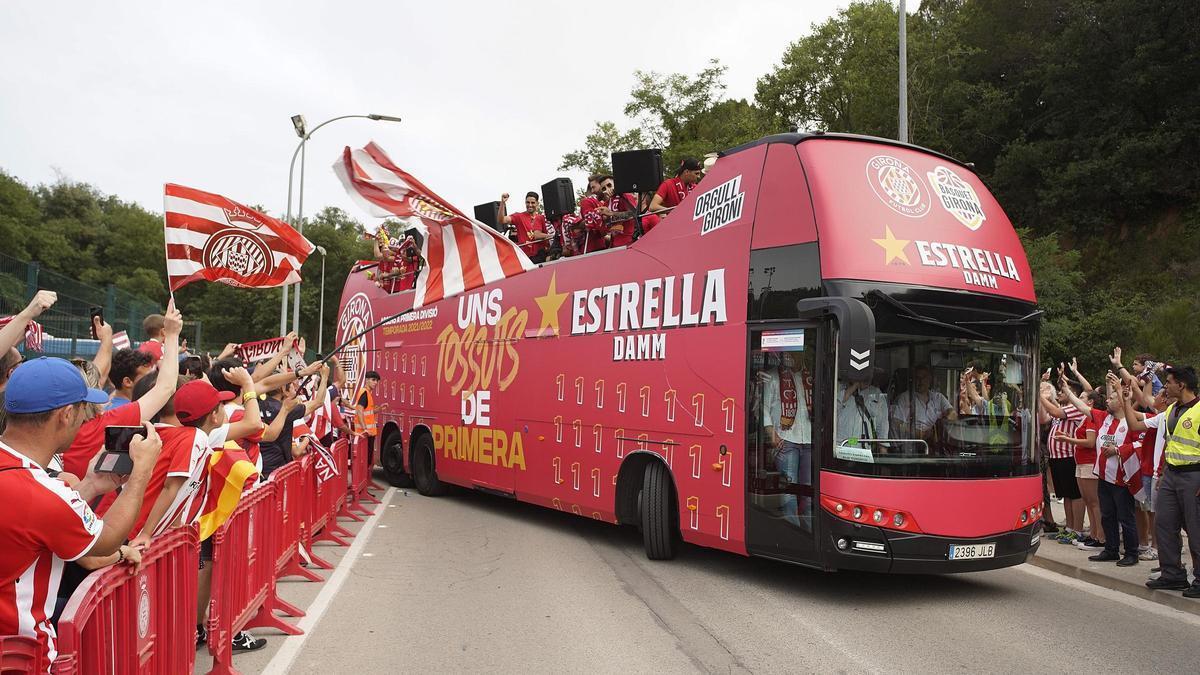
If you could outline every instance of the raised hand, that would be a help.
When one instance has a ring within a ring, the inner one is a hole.
[[[1122,358],[1122,350],[1120,346],[1116,346],[1110,356],[1110,361],[1114,367],[1120,367]]]
[[[178,337],[182,331],[183,321],[181,313],[175,307],[174,299],[170,300],[164,316],[164,336],[169,337]]]
[[[43,290],[39,290],[34,296],[26,308],[21,313],[26,319],[35,319],[52,306],[57,300],[57,294],[53,291]]]
[[[249,372],[243,367],[235,367],[221,370],[227,382],[244,388],[249,386],[253,386],[253,379]]]

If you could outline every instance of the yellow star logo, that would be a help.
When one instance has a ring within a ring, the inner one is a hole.
[[[547,292],[544,296],[534,298],[542,313],[541,321],[536,334],[539,336],[543,335],[543,330],[548,329],[552,335],[559,335],[559,310],[569,294],[556,292],[556,271],[552,276]]]
[[[896,239],[893,234],[889,226],[885,226],[885,238],[881,239],[871,239],[885,250],[886,257],[885,264],[889,264],[898,259],[907,265],[910,264],[905,251],[906,246],[911,242],[908,240]]]

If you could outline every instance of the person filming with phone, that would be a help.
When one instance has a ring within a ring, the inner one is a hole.
[[[92,467],[73,490],[45,471],[53,456],[69,447],[83,422],[85,405],[105,403],[108,397],[103,391],[88,387],[77,367],[62,359],[42,357],[21,365],[13,372],[3,396],[8,425],[0,440],[0,497],[6,505],[0,512],[0,635],[22,634],[38,639],[46,663],[55,657],[55,632],[47,614],[47,602],[22,602],[20,597],[56,598],[63,563],[86,556],[106,556],[119,552],[138,515],[150,475],[162,445],[152,425],[146,424],[141,434],[129,436],[128,461],[108,460],[129,470],[129,474],[101,473]],[[122,486],[122,490],[101,521],[87,503]]]

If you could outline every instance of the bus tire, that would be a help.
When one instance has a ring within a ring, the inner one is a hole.
[[[403,435],[393,430],[385,439],[382,445],[380,455],[380,463],[390,484],[395,487],[407,488],[413,487],[414,483],[412,476],[405,471],[403,463]]]
[[[426,433],[418,436],[411,449],[411,463],[415,485],[419,493],[425,496],[440,496],[446,494],[448,487],[438,479],[435,468],[435,451],[432,441],[432,437]]]
[[[673,559],[679,551],[679,535],[678,516],[673,487],[668,470],[661,462],[653,461],[645,467],[642,492],[640,497],[641,527],[647,557],[652,560],[666,560]]]

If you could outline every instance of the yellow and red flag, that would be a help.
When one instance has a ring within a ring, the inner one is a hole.
[[[248,484],[252,484],[258,474],[255,463],[249,459],[248,454],[240,448],[232,449],[227,447],[213,451],[209,461],[209,475],[207,499],[199,517],[199,536],[201,541],[207,540],[232,514]]]

